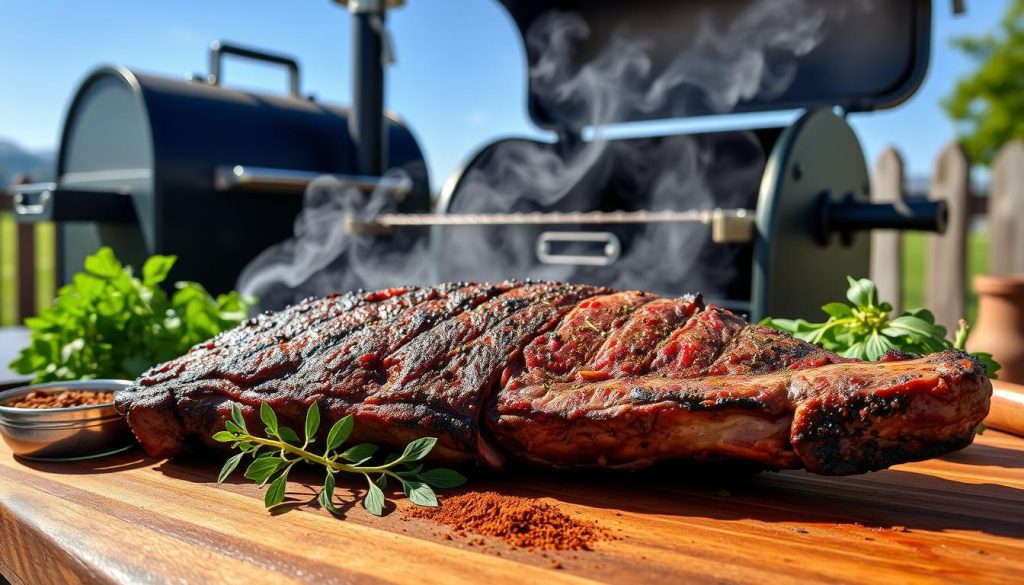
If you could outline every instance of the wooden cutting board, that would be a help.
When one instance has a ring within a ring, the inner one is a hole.
[[[219,465],[217,461],[168,462],[155,460],[136,450],[93,462],[43,464],[15,460],[5,446],[0,446],[0,572],[14,584],[97,582],[278,583],[573,583],[599,581],[622,583],[949,582],[1021,583],[1024,578],[1024,439],[989,430],[971,447],[947,457],[857,477],[829,478],[798,472],[767,473],[730,479],[667,473],[634,475],[474,474],[470,487],[541,498],[574,516],[598,522],[618,537],[588,552],[530,553],[488,540],[486,550],[428,520],[403,520],[400,512],[376,519],[356,505],[340,520],[307,505],[274,516],[262,509],[261,491],[247,483],[213,484]],[[289,495],[301,501],[311,498],[309,483],[291,482]]]

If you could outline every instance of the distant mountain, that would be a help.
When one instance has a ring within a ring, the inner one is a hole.
[[[55,172],[55,154],[51,151],[32,153],[12,141],[0,138],[0,187],[7,187],[17,174],[27,174],[33,182],[43,182],[52,180]]]

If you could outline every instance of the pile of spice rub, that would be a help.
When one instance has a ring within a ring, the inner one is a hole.
[[[483,551],[501,556],[501,551],[489,546],[484,537],[495,537],[511,547],[529,551],[568,551],[591,550],[596,542],[615,539],[612,533],[593,522],[572,517],[552,505],[528,498],[484,491],[463,493],[444,498],[440,508],[411,507],[403,511],[403,518],[424,518],[452,527],[455,536],[469,539],[469,545],[480,546]],[[552,566],[559,569],[560,563],[552,558]],[[445,534],[445,538],[452,538],[452,534]]]

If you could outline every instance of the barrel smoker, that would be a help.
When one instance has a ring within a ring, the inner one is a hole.
[[[110,245],[128,262],[137,263],[149,253],[178,254],[180,278],[199,280],[216,293],[233,287],[242,268],[269,245],[289,238],[305,187],[319,174],[334,175],[340,183],[365,192],[383,192],[391,203],[373,217],[353,216],[345,228],[388,247],[396,230],[413,230],[429,243],[432,280],[487,280],[511,278],[552,278],[677,294],[697,290],[709,300],[757,318],[770,314],[813,318],[823,303],[842,296],[847,276],[868,273],[871,229],[944,231],[948,214],[942,201],[914,200],[896,205],[871,203],[869,174],[861,145],[845,117],[899,105],[915,92],[927,72],[931,39],[931,0],[766,2],[762,0],[677,1],[673,0],[501,0],[521,36],[529,69],[539,67],[544,49],[529,32],[552,14],[572,14],[586,32],[571,49],[572,64],[543,81],[558,84],[601,56],[624,30],[641,41],[651,71],[671,70],[711,28],[727,38],[766,10],[798,6],[808,14],[787,14],[771,22],[781,27],[821,12],[841,17],[804,49],[760,48],[765,68],[786,82],[745,96],[728,109],[719,108],[697,84],[682,82],[668,87],[658,103],[630,103],[597,125],[616,125],[755,112],[803,111],[791,125],[603,139],[605,146],[566,194],[551,202],[498,192],[500,202],[480,197],[475,178],[518,148],[544,154],[543,160],[567,165],[595,145],[593,113],[561,99],[531,74],[526,94],[530,117],[552,140],[510,138],[485,146],[448,179],[432,203],[423,153],[404,121],[384,109],[384,67],[390,51],[384,25],[386,12],[402,2],[349,0],[353,26],[353,104],[351,110],[321,104],[301,94],[298,63],[291,58],[218,42],[211,47],[209,73],[178,81],[112,67],[100,68],[84,81],[69,109],[60,148],[56,184],[23,187],[16,205],[20,220],[58,221],[60,270],[65,282],[97,246]],[[716,180],[699,201],[682,188],[675,197],[654,199],[655,186],[614,156],[627,149],[640,163],[690,148],[708,155],[700,173]],[[222,59],[229,55],[277,64],[291,73],[287,94],[276,96],[229,89],[223,86]],[[524,177],[545,171],[526,158],[517,162]],[[729,56],[724,39],[711,44]]]

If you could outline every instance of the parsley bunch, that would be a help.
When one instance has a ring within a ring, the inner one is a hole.
[[[171,296],[159,286],[167,277],[176,260],[174,256],[153,256],[144,263],[140,279],[134,275],[131,267],[122,265],[108,246],[85,259],[85,271],[75,275],[72,282],[60,289],[54,302],[37,316],[26,319],[25,324],[31,331],[31,342],[9,366],[19,374],[35,374],[34,382],[105,378],[134,379],[151,366],[180,356],[193,346],[237,325],[247,318],[253,301],[234,292],[213,297],[199,283],[178,281]]]
[[[821,346],[842,356],[876,361],[892,348],[919,355],[952,348],[964,349],[968,328],[966,322],[961,319],[955,342],[948,342],[946,327],[936,324],[934,314],[923,308],[907,311],[896,317],[892,316],[893,306],[886,302],[879,302],[877,288],[871,280],[848,277],[849,287],[846,296],[850,304],[832,301],[821,308],[830,318],[823,323],[813,323],[800,319],[765,318],[760,324],[787,332],[798,338]],[[1000,366],[989,353],[975,352],[975,356],[985,364],[990,378],[994,379]]]

